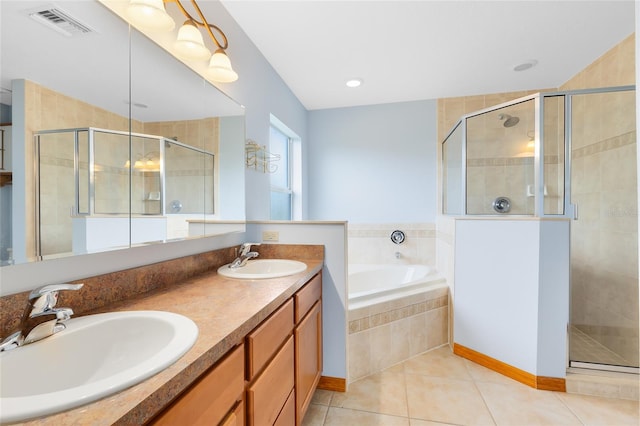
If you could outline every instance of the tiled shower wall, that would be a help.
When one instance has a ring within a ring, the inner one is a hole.
[[[212,183],[219,181],[217,174],[219,169],[218,163],[219,155],[214,157],[214,163],[202,160],[201,155],[189,150],[177,146],[165,150],[165,156],[171,156],[171,161],[166,161],[165,178],[167,199],[164,206],[170,211],[169,206],[173,199],[179,199],[186,213],[199,213],[214,214],[214,197],[204,196],[202,190],[202,182]],[[197,120],[144,123],[145,133],[172,138],[179,142],[214,153],[218,153],[219,139],[219,120],[216,116]],[[209,194],[213,194],[213,187],[207,189]]]
[[[348,264],[418,264],[435,266],[435,223],[395,223],[373,224],[348,224]],[[402,230],[406,237],[402,244],[394,244],[389,237],[394,230]]]
[[[579,120],[573,125],[572,201],[578,204],[579,220],[572,222],[572,291],[571,322],[575,327],[636,366],[639,362],[638,313],[638,264],[637,143],[635,115],[635,93],[627,93],[591,95],[574,98],[574,117]],[[635,84],[635,38],[631,35],[570,80],[561,89],[575,89],[631,85]]]

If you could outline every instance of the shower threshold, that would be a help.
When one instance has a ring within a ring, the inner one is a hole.
[[[615,365],[601,364],[585,362],[577,361],[570,361],[569,368],[578,368],[583,369],[604,371],[624,373],[640,375],[640,368],[636,367],[632,367]]]

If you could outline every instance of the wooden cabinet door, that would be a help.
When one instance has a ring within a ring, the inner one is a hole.
[[[242,397],[244,388],[244,346],[242,345],[228,353],[226,357],[207,372],[189,389],[181,396],[167,409],[150,422],[155,426],[161,426],[188,425],[192,426],[203,425],[215,425],[221,422]]]
[[[273,426],[294,426],[296,419],[295,411],[296,413],[295,400],[295,392],[296,391],[292,390],[288,398],[277,419]]]
[[[320,379],[322,368],[322,304],[320,299],[314,306],[309,313],[300,323],[296,328],[294,332],[296,353],[295,362],[296,366],[295,370],[296,412],[296,424],[301,425],[305,413],[311,401],[314,392]]]
[[[243,401],[239,401],[235,409],[221,422],[219,426],[245,426],[245,406]]]

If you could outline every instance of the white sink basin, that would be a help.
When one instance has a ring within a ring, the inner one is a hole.
[[[293,275],[304,271],[307,267],[305,263],[299,261],[283,259],[260,259],[256,260],[249,260],[244,267],[230,268],[230,264],[224,265],[218,269],[218,274],[222,275],[226,277],[242,279],[260,279],[273,278]]]
[[[166,368],[180,358],[195,343],[198,333],[197,325],[188,318],[174,313],[154,311],[131,311],[100,314],[74,318],[66,322],[67,328],[61,332],[37,342],[8,351],[0,353],[0,423],[20,421],[58,412],[86,404],[136,384]]]

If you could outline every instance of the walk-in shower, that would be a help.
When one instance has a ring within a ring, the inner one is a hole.
[[[79,254],[145,243],[189,237],[189,221],[202,220],[214,214],[214,154],[178,141],[160,136],[94,128],[89,127],[35,132],[37,184],[36,193],[36,250],[39,258],[67,253]]]
[[[570,273],[571,278],[569,340],[569,356],[570,366],[638,372],[638,221],[635,102],[635,86],[575,91],[539,93],[465,115],[457,123],[444,140],[442,150],[443,214],[459,216],[497,216],[515,220],[519,216],[549,219],[571,220]]]

